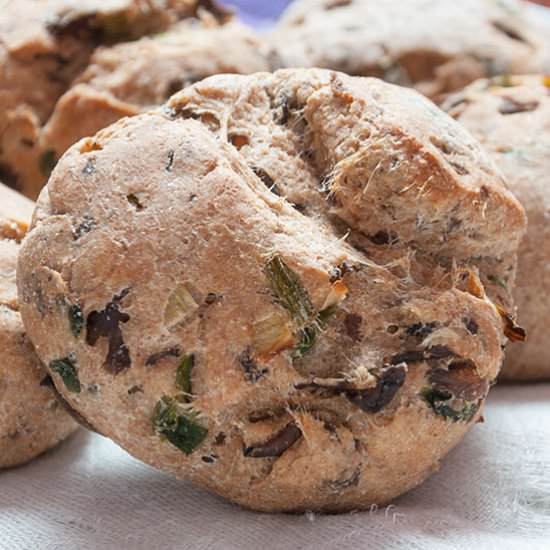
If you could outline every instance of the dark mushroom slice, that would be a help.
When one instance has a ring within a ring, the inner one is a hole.
[[[131,361],[129,349],[125,344],[120,326],[121,323],[127,323],[130,319],[129,315],[120,311],[120,301],[127,294],[127,290],[119,295],[114,297],[112,302],[108,303],[103,311],[93,311],[88,315],[86,324],[87,330],[86,339],[87,345],[94,346],[101,337],[108,338],[108,353],[104,365],[105,370],[115,375],[120,373],[127,369],[131,366]]]
[[[244,450],[244,456],[252,458],[258,458],[279,457],[302,437],[302,432],[295,423],[291,423],[286,426],[272,438],[266,442],[262,444],[246,447]]]
[[[450,364],[448,368],[435,368],[430,371],[428,377],[429,385],[422,390],[421,396],[437,415],[455,422],[468,422],[474,417],[489,389],[489,382],[478,375],[474,364],[467,360],[460,360]]]
[[[365,412],[379,412],[391,402],[405,382],[407,370],[404,365],[386,367],[379,376],[375,387],[362,390],[347,391],[346,395],[349,400]]]

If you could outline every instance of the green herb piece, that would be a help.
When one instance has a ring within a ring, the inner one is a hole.
[[[299,337],[299,341],[297,345],[293,351],[292,357],[297,359],[302,357],[311,350],[314,345],[317,338],[318,330],[317,326],[309,326],[299,331],[298,335]]]
[[[84,324],[84,319],[82,309],[77,305],[73,305],[68,308],[68,314],[71,331],[76,338],[81,334]]]
[[[293,352],[293,358],[300,358],[307,354],[313,347],[320,332],[326,328],[330,318],[338,312],[339,304],[333,304],[320,311],[317,315],[314,323],[300,330],[297,335],[298,343]]]
[[[336,312],[339,305],[346,298],[348,291],[347,286],[339,279],[334,281],[320,312],[316,313],[310,298],[297,273],[290,268],[279,255],[275,255],[265,266],[264,271],[276,301],[289,313],[294,326],[293,332],[286,324],[285,330],[281,330],[281,323],[273,323],[269,331],[264,331],[271,336],[266,342],[265,348],[271,347],[276,353],[288,346],[292,339],[288,336],[292,335],[294,342],[293,358],[297,359],[302,357],[312,349],[321,330],[325,328],[329,318]],[[255,329],[256,340],[260,340],[261,336]],[[258,346],[254,344],[254,349],[258,351]]]
[[[493,274],[487,276],[487,278],[490,282],[499,286],[508,292],[508,288],[506,282],[498,276],[496,275],[491,275]]]
[[[275,255],[267,264],[263,270],[266,275],[273,293],[278,303],[288,311],[294,322],[301,326],[309,324],[314,313],[314,309],[307,291],[302,284],[298,275],[290,268],[286,264],[280,256]]]
[[[328,323],[331,317],[335,315],[338,310],[338,305],[334,304],[320,311],[318,315],[318,322],[321,328],[324,329]]]
[[[57,160],[56,156],[55,151],[50,149],[43,153],[39,161],[39,167],[41,172],[44,177],[49,177],[51,173],[57,164]]]
[[[67,358],[52,361],[49,365],[50,370],[58,374],[62,379],[66,387],[70,392],[77,393],[81,393],[81,386],[76,368],[71,358],[67,357]]]
[[[489,80],[490,85],[500,87],[514,87],[515,85],[512,76],[508,74],[504,74],[502,75],[494,76]],[[491,69],[490,74],[498,71]]]
[[[154,409],[153,424],[154,432],[165,438],[174,446],[189,456],[204,440],[208,433],[208,429],[201,425],[198,420],[200,414],[187,408],[171,397],[163,396]]]
[[[467,401],[463,399],[456,399],[451,392],[431,387],[427,387],[422,390],[421,394],[422,398],[426,401],[436,414],[454,422],[469,422],[475,415],[479,408],[480,402]]]
[[[186,354],[183,358],[177,370],[176,377],[176,386],[179,390],[188,395],[191,395],[192,391],[192,387],[191,376],[195,363],[195,358],[194,354]]]

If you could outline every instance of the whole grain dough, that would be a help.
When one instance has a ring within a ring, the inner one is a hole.
[[[226,17],[213,2],[206,0],[161,0],[153,2],[141,0],[40,0],[4,0],[0,10],[0,180],[32,198],[36,198],[56,159],[52,152],[37,146],[41,129],[52,113],[58,99],[87,65],[91,55],[97,46],[136,39],[144,35],[164,31],[180,19],[199,16],[207,12],[224,21]]]
[[[71,418],[56,399],[51,378],[41,365],[25,332],[18,309],[16,289],[15,272],[20,243],[26,229],[25,225],[20,222],[5,219],[0,216],[0,469],[23,464],[56,445],[75,431],[77,425]]]
[[[221,25],[210,20],[202,21],[185,21],[173,26],[168,32],[136,41],[98,49],[91,58],[89,66],[59,101],[40,137],[40,149],[57,159],[73,144],[81,138],[94,135],[98,131],[125,116],[132,116],[161,104],[177,91],[194,82],[218,73],[239,73],[246,74],[273,69],[275,58],[273,51],[250,29],[235,21]]]
[[[280,51],[284,65],[288,67],[320,67],[338,70],[361,76],[375,76],[397,84],[414,87],[435,100],[479,78],[507,73],[523,73],[542,70],[549,60],[546,56],[542,32],[532,24],[526,2],[517,0],[294,0],[283,15],[273,35],[273,42]]]
[[[320,70],[292,70],[246,76],[220,75],[197,83],[173,97],[165,108],[123,120],[70,148],[59,162],[40,198],[33,226],[20,254],[18,283],[25,325],[62,396],[90,425],[150,465],[195,482],[243,506],[263,511],[344,510],[384,503],[422,482],[479,417],[487,391],[499,372],[506,335],[517,340],[524,335],[507,312],[512,308],[509,291],[488,280],[488,273],[513,278],[517,245],[524,233],[525,214],[477,143],[456,123],[419,94],[378,81]],[[86,320],[81,332],[71,330],[75,313]]]
[[[529,221],[527,234],[520,247],[517,284],[514,293],[519,312],[519,318],[528,335],[526,345],[513,347],[506,356],[502,377],[513,380],[538,380],[550,378],[550,346],[547,330],[550,320],[550,308],[547,297],[550,291],[550,113],[550,78],[541,76],[520,77],[516,76],[476,82],[465,90],[449,98],[445,108],[455,117],[478,139],[502,170],[513,192],[525,208]],[[500,285],[506,286],[509,281],[497,279]]]

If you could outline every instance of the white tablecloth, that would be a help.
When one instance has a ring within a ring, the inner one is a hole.
[[[550,550],[550,385],[496,387],[492,393],[485,414],[486,423],[475,426],[463,443],[448,456],[439,472],[421,487],[402,497],[387,508],[337,516],[292,516],[256,514],[242,510],[184,482],[178,482],[139,463],[107,439],[81,431],[62,446],[26,466],[0,473],[0,550],[169,550],[173,549],[228,550],[234,549],[293,550],[303,549],[376,550],[396,549],[405,550]]]

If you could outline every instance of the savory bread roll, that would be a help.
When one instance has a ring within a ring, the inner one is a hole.
[[[212,21],[226,21],[227,13],[210,0],[155,0],[155,2],[139,0],[14,0],[3,3],[0,12],[0,180],[35,200],[57,159],[54,150],[40,143],[41,128],[49,119],[57,102],[88,64],[92,54],[97,47],[138,39],[142,36],[163,32],[181,19],[196,19],[205,17]]]
[[[16,264],[21,240],[26,232],[26,224],[15,219],[30,219],[33,207],[32,203],[0,184],[0,468],[15,466],[26,462],[54,446],[73,432],[77,425],[63,409],[55,396],[51,379],[40,363],[25,333],[18,307],[15,276]]]
[[[378,81],[319,70],[292,70],[246,76],[226,75],[209,78],[181,91],[162,108],[119,122],[74,145],[60,160],[39,200],[33,226],[20,254],[18,283],[25,325],[60,394],[86,423],[150,465],[195,482],[246,507],[264,511],[343,510],[385,503],[423,481],[480,417],[486,394],[499,373],[506,339],[522,340],[524,334],[509,314],[513,307],[510,292],[494,283],[488,275],[514,276],[517,246],[525,230],[525,213],[479,146],[463,128],[417,93]]]
[[[519,77],[515,76],[476,82],[464,91],[449,98],[445,108],[467,128],[481,143],[503,172],[512,191],[525,208],[529,221],[527,234],[520,247],[517,283],[514,293],[521,323],[528,333],[527,342],[522,346],[514,346],[507,354],[501,377],[512,380],[538,380],[550,378],[550,342],[546,331],[550,321],[550,305],[547,298],[550,288],[550,78],[542,76]],[[503,287],[508,287],[510,279],[493,274],[494,280]]]
[[[273,35],[273,42],[280,51],[285,67],[323,67],[361,76],[375,76],[400,85],[413,86],[426,95],[438,100],[450,92],[458,89],[478,78],[508,73],[550,70],[543,32],[532,24],[526,1],[518,0],[294,0],[287,9]]]

